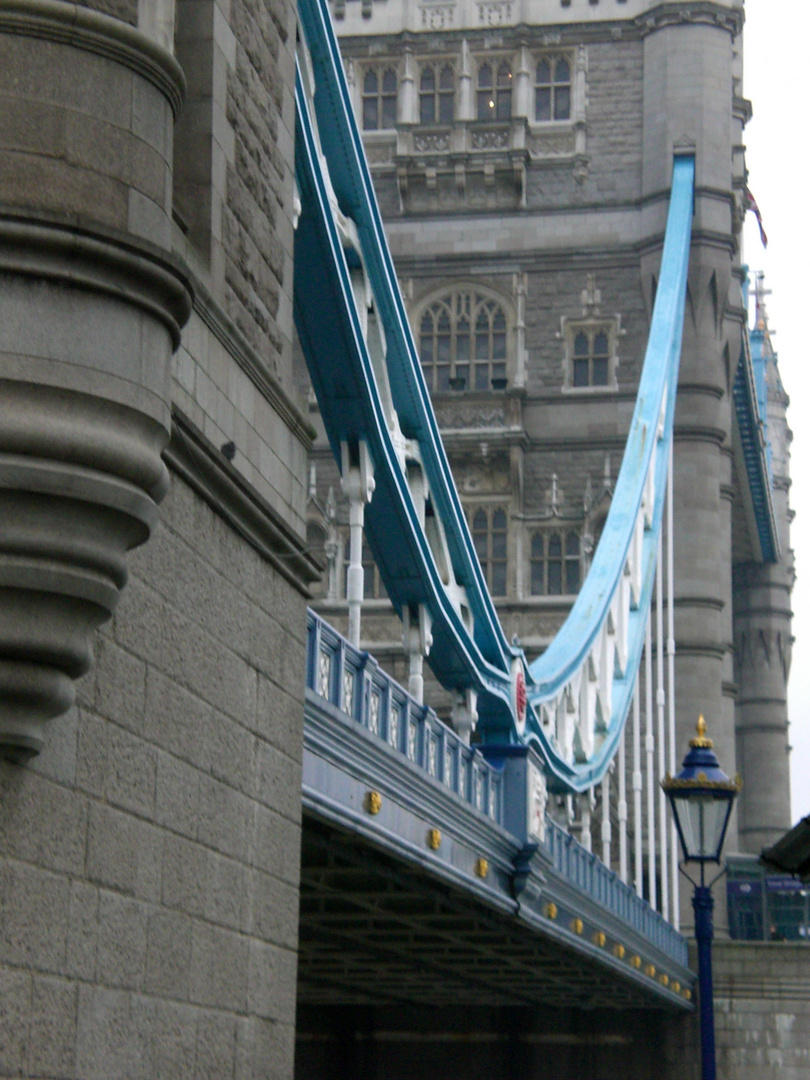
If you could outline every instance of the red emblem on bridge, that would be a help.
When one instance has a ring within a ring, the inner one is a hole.
[[[527,702],[527,694],[525,677],[522,663],[517,660],[514,666],[513,685],[513,701],[515,714],[518,725],[521,729],[525,722]]]

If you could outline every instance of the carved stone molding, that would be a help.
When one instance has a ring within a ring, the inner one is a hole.
[[[743,22],[742,9],[733,9],[703,0],[692,4],[674,3],[663,4],[636,20],[643,34],[653,32],[664,27],[690,23],[717,26],[728,31],[735,37],[741,30]]]
[[[478,18],[476,23],[480,26],[496,26],[509,25],[514,21],[513,10],[513,3],[509,0],[478,0],[477,6]]]
[[[280,380],[265,358],[255,350],[197,276],[190,276],[190,283],[195,311],[276,412],[288,426],[294,436],[309,453],[316,435],[316,430],[299,409],[297,405],[286,392]]]
[[[308,599],[311,595],[309,586],[321,576],[322,568],[316,556],[308,550],[303,540],[258,493],[223,455],[178,408],[173,409],[172,439],[164,455],[174,473],[180,476],[295,588]]]
[[[168,440],[170,357],[191,302],[179,272],[169,258],[127,242],[86,235],[57,226],[8,218],[0,220],[0,507],[0,753],[17,759],[42,748],[44,722],[64,712],[73,702],[73,682],[91,666],[91,633],[112,614],[127,577],[125,553],[147,539],[169,480],[161,453]]]
[[[185,79],[182,69],[173,56],[139,31],[117,19],[79,5],[58,0],[0,0],[0,34],[14,34],[70,45],[114,60],[145,78],[158,88],[170,102],[173,113],[177,115],[185,93]]]
[[[435,408],[440,427],[454,430],[465,428],[500,428],[505,427],[507,423],[503,407],[491,406],[485,403],[462,404],[436,403]]]
[[[473,129],[471,133],[471,145],[473,150],[496,149],[507,149],[510,145],[510,134],[508,126],[499,129],[479,130]]]
[[[420,4],[421,17],[420,24],[423,29],[440,30],[453,28],[457,21],[457,6],[454,0],[450,2],[429,2]]]
[[[391,164],[393,161],[396,147],[394,142],[376,143],[366,140],[364,146],[368,162],[370,166]]]
[[[171,357],[192,304],[185,273],[169,252],[172,121],[182,95],[183,75],[173,58],[150,39],[116,19],[57,0],[0,1],[0,36],[4,49],[0,83],[8,123],[0,126],[0,651],[0,754],[17,761],[42,748],[47,721],[71,707],[75,680],[91,666],[93,631],[112,614],[127,577],[126,553],[147,539],[169,480],[161,455],[170,433]]]

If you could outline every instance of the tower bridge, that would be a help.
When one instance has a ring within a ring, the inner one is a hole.
[[[673,832],[659,787],[700,711],[708,714],[723,764],[755,778],[727,844],[754,852],[788,824],[785,688],[790,660],[789,432],[763,310],[750,344],[738,237],[747,199],[742,133],[750,108],[741,95],[742,4],[735,0],[322,1],[164,0],[124,3],[0,0],[0,751],[0,1074],[46,1077],[292,1077],[303,1077],[447,1074],[684,1077],[695,1062],[693,986]],[[718,1040],[728,1064],[737,1059],[739,1032],[730,1021]]]
[[[440,682],[476,704],[483,756],[421,709],[420,679],[412,680],[416,701],[311,614],[304,769],[305,805],[309,813],[364,836],[373,846],[397,850],[502,911],[515,911],[544,936],[612,956],[614,971],[648,980],[653,996],[692,998],[684,946],[625,884],[546,821],[547,789],[586,791],[602,781],[623,736],[647,625],[665,497],[686,286],[694,168],[691,156],[676,161],[667,235],[646,361],[621,472],[593,565],[566,623],[543,657],[531,665],[503,634],[466,526],[407,324],[348,98],[340,57],[326,7],[303,2],[299,61],[297,183],[302,205],[296,228],[296,322],[330,442],[338,458],[352,509],[349,634],[359,641],[363,572],[357,533],[365,528],[389,596]],[[328,723],[324,702],[353,717],[380,741],[358,744],[343,725]],[[469,801],[480,817],[461,829],[453,797]],[[669,868],[665,834],[660,841],[663,879]],[[487,834],[495,824],[512,832],[510,841]],[[417,763],[427,771],[434,788],[416,781]],[[310,969],[324,977],[329,965],[315,961]],[[572,904],[569,892],[579,886],[584,894]],[[606,933],[612,915],[623,929]],[[307,285],[320,272],[317,296]],[[618,938],[632,932],[632,945]]]
[[[532,775],[540,766],[536,751],[526,746],[471,748],[378,669],[371,657],[356,650],[310,612],[303,779],[304,823],[302,878],[300,999],[304,1002],[363,1003],[409,1002],[579,1005],[586,1008],[609,999],[614,1007],[691,1008],[692,981],[685,940],[614,872],[546,815],[543,803],[533,798]]]

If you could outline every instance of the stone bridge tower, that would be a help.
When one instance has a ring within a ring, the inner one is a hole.
[[[292,1076],[295,1002],[307,585],[319,572],[305,544],[306,456],[313,433],[298,404],[292,378],[293,146],[296,4],[208,0],[0,0],[0,756],[0,1074],[35,1076]]]

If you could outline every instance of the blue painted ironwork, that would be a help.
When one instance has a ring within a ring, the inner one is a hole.
[[[554,868],[560,875],[597,900],[603,908],[631,926],[664,953],[676,959],[685,966],[689,960],[686,941],[673,926],[641,898],[593,853],[589,852],[558,824],[547,818],[546,825],[546,845],[550,853]]]
[[[655,574],[655,564],[662,519],[679,368],[693,208],[694,158],[675,157],[665,242],[649,338],[631,426],[610,510],[588,576],[568,617],[546,652],[530,666],[533,682],[528,695],[534,706],[557,699],[575,671],[588,661],[626,571],[635,532],[641,515],[645,516],[640,563],[641,591],[628,613],[627,655],[624,667],[613,676],[611,716],[603,716],[604,737],[598,750],[584,763],[561,762],[555,774],[574,790],[583,791],[600,780],[614,755],[629,708],[642,651]],[[537,710],[527,724],[527,736],[539,740],[545,758],[554,755],[545,724],[537,721]],[[652,498],[646,506],[650,478],[653,484]]]
[[[426,706],[420,704],[386,673],[369,653],[357,649],[310,609],[308,615],[307,687],[383,741],[421,770],[499,825],[503,825],[502,779],[500,772],[489,764],[478,751],[466,744]]]
[[[367,442],[375,467],[376,492],[366,511],[365,532],[386,588],[398,614],[410,605],[427,604],[432,618],[431,666],[443,685],[459,689],[473,687],[486,696],[490,713],[505,728],[510,724],[511,664],[518,652],[507,643],[486,586],[453,480],[415,350],[351,106],[327,7],[323,0],[301,0],[300,11],[313,68],[315,120],[305,88],[307,73],[300,64],[297,84],[296,177],[303,207],[296,231],[294,300],[296,324],[333,452],[340,463],[342,443]],[[451,600],[408,484],[396,439],[397,434],[414,444],[406,451],[423,466],[430,485],[432,514],[442,523],[455,580],[465,591],[475,632],[471,634],[463,612]],[[366,270],[385,343],[384,371],[371,360],[354,297],[352,268]],[[335,211],[350,221],[357,243],[347,251],[335,221]],[[381,392],[384,384],[394,404],[396,421]]]
[[[759,543],[763,560],[774,563],[779,558],[780,546],[774,510],[769,458],[770,451],[766,436],[767,402],[767,390],[765,382],[764,334],[762,330],[753,330],[749,336],[747,329],[743,332],[743,342],[733,385],[733,398]]]
[[[469,875],[464,883],[503,907],[512,905],[521,872],[532,893],[548,898],[550,887],[567,889],[569,897],[587,898],[605,918],[638,935],[662,957],[684,970],[688,965],[686,940],[611,870],[558,825],[546,817],[544,843],[531,842],[526,832],[527,794],[525,783],[513,782],[509,770],[492,766],[478,748],[466,745],[428,708],[418,703],[380,667],[369,653],[356,649],[317,614],[309,610],[306,686],[322,703],[320,710],[328,709],[329,721],[319,737],[338,744],[339,725],[363,729],[365,750],[376,743],[380,756],[375,769],[363,779],[368,785],[377,785],[384,774],[410,795],[415,767],[433,792],[433,814],[443,795],[448,802],[445,812],[467,843],[510,871],[490,874],[487,885]],[[325,752],[315,733],[309,704],[304,745]],[[524,904],[524,916],[548,932],[547,921]],[[458,798],[467,804],[469,824],[464,828],[459,824]],[[390,766],[392,752],[400,758],[398,774]],[[522,823],[522,831],[513,833],[506,823]],[[533,853],[537,851],[542,876],[538,877]],[[407,845],[395,843],[401,855]],[[454,869],[454,882],[459,884],[459,873]]]
[[[698,983],[701,1044],[702,1080],[716,1080],[716,1071],[712,961],[711,949],[713,937],[713,909],[714,903],[710,886],[696,885],[692,901],[695,914],[695,933],[698,957]]]
[[[547,652],[530,666],[522,652],[507,642],[479,564],[442,443],[396,279],[325,0],[300,0],[299,9],[306,42],[299,58],[296,92],[296,177],[302,208],[296,234],[294,298],[296,323],[330,442],[338,462],[364,442],[374,463],[376,490],[365,516],[366,535],[392,603],[400,616],[423,605],[431,617],[433,645],[427,660],[443,686],[459,691],[474,689],[479,696],[479,726],[487,742],[534,742],[556,787],[583,792],[601,780],[612,759],[625,720],[642,647],[661,520],[674,407],[690,239],[694,166],[692,157],[675,159],[668,223],[648,348],[628,443],[611,508],[593,566],[566,623]],[[550,710],[571,708],[584,677],[582,697],[588,731],[576,746],[563,744],[550,719]],[[516,707],[515,682],[518,668],[525,678],[529,701],[525,724]],[[607,673],[596,696],[590,692],[587,673],[604,654]],[[409,468],[422,470],[426,483],[421,503],[409,486]],[[637,589],[626,589],[629,562],[637,556]],[[615,622],[626,637],[618,651],[602,645],[617,634]]]

